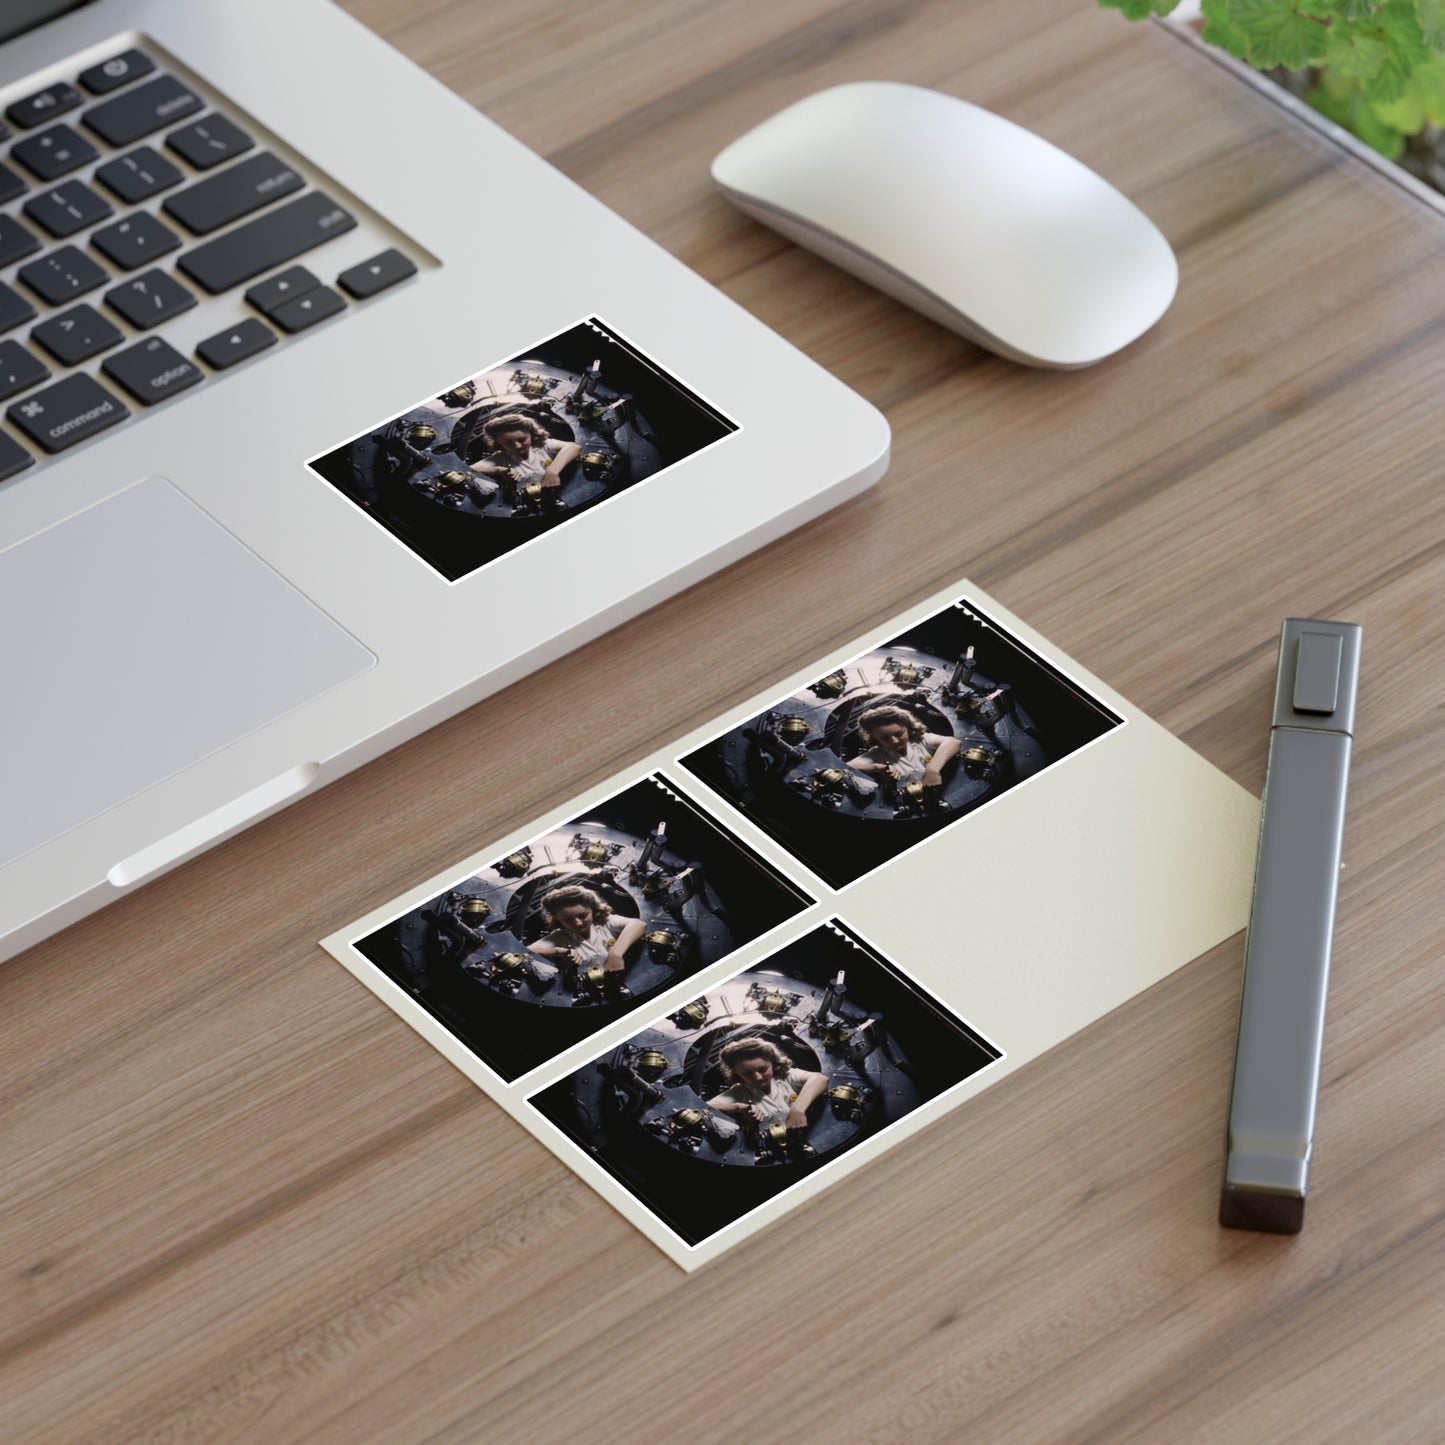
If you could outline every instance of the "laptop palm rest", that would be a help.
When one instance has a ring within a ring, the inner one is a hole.
[[[152,477],[0,553],[0,674],[8,697],[0,721],[0,867],[375,666],[373,655],[169,482]],[[238,784],[238,794],[265,781],[251,778]]]

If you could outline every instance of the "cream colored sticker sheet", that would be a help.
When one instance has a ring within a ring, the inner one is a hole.
[[[368,987],[685,1269],[712,1258],[1229,936],[1246,923],[1259,807],[1255,799],[966,581],[752,697],[725,715],[329,936],[323,945]]]

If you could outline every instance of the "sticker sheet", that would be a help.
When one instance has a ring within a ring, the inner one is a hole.
[[[691,1269],[848,1174],[1245,924],[1258,805],[1249,795],[966,582],[786,679],[510,838],[502,838],[324,941],[326,949],[681,1265]]]

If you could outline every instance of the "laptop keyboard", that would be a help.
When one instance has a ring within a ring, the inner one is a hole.
[[[332,284],[323,283],[317,249],[358,229],[358,218],[259,135],[260,128],[207,102],[197,88],[134,47],[15,98],[0,120],[0,401],[8,426],[0,429],[0,483],[116,425],[354,308],[416,273],[416,264],[395,245],[357,259],[355,246]],[[211,335],[182,334],[177,321],[214,298],[233,297],[243,303],[212,318],[227,323]],[[370,225],[364,246],[375,244],[377,226]]]

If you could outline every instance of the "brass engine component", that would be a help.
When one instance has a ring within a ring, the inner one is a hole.
[[[635,1064],[636,1071],[650,1081],[659,1077],[666,1071],[668,1064],[667,1056],[657,1049],[647,1049],[640,1053]]]
[[[532,856],[530,850],[526,848],[522,848],[508,855],[495,865],[496,871],[506,877],[519,877],[526,873],[532,867]]]
[[[442,394],[439,399],[443,404],[451,408],[458,408],[468,405],[476,398],[476,387],[475,382],[468,380]]]

